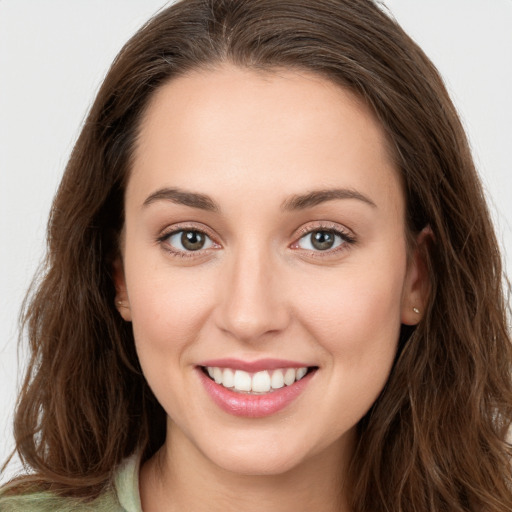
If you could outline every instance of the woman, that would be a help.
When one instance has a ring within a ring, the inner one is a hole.
[[[130,40],[115,61],[97,97],[71,157],[52,209],[47,272],[27,308],[26,323],[33,354],[15,417],[16,450],[34,473],[4,487],[0,510],[254,510],[380,511],[389,510],[511,510],[510,448],[506,441],[512,406],[510,371],[512,359],[497,242],[462,127],[434,66],[402,30],[370,1],[184,0],[160,13]]]

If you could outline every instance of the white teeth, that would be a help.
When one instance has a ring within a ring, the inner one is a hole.
[[[260,371],[255,374],[252,379],[252,384],[251,389],[255,392],[266,392],[270,391],[271,387],[271,379],[267,371]]]
[[[229,388],[234,386],[234,374],[233,370],[227,368],[223,370],[223,374],[222,385]]]
[[[272,375],[271,382],[271,387],[274,389],[278,389],[283,387],[284,385],[284,378],[283,371],[281,370],[275,370]]]
[[[223,374],[222,376],[222,371],[220,368],[216,367],[213,370],[213,377],[215,381],[217,384],[221,384],[222,382]]]
[[[244,371],[236,370],[234,377],[234,389],[241,391],[251,391],[252,380],[250,374]]]
[[[296,372],[296,380],[300,380],[305,376],[307,372],[307,368],[303,367],[302,368],[298,368]]]
[[[284,376],[284,383],[288,386],[294,383],[296,379],[296,370],[292,368],[288,368],[285,373]]]
[[[307,367],[268,370],[261,371],[251,374],[242,370],[234,370],[230,368],[210,367],[206,367],[207,374],[217,383],[227,388],[231,388],[235,391],[240,392],[267,393],[271,391],[279,389],[285,386],[290,386],[295,382],[302,379],[307,373]]]

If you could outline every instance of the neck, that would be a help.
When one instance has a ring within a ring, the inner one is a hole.
[[[191,510],[198,512],[260,512],[265,509],[274,512],[288,512],[292,510],[313,510],[317,512],[348,512],[344,483],[353,439],[352,433],[335,446],[330,447],[282,473],[250,475],[232,472],[218,466],[196,449],[182,433],[173,432],[161,449],[142,466],[140,477],[141,500],[144,512],[176,511]]]

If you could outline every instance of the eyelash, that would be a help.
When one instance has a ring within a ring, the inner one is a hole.
[[[168,242],[170,238],[174,235],[185,232],[190,232],[199,233],[207,237],[217,249],[221,246],[212,240],[214,238],[207,229],[196,226],[188,225],[174,226],[171,230],[165,232],[157,238],[157,242],[161,245],[164,250],[174,257],[185,258],[196,257],[200,255],[204,255],[204,249],[200,249],[196,251],[187,251],[173,248]],[[205,250],[211,249],[209,247]]]
[[[318,258],[323,258],[335,255],[342,251],[346,250],[357,242],[356,238],[349,232],[337,224],[331,223],[321,223],[314,226],[305,226],[300,229],[296,235],[296,241],[291,244],[291,248],[308,252],[312,256]],[[214,250],[220,248],[220,245],[214,241],[214,237],[204,228],[200,228],[196,226],[185,226],[177,226],[161,235],[157,238],[157,242],[173,257],[184,258],[196,257],[204,254],[205,250],[211,249],[211,247],[194,251],[181,250],[173,248],[168,242],[170,237],[185,232],[192,232],[199,233],[207,237],[214,246]],[[316,250],[301,249],[298,245],[301,240],[307,236],[316,232],[321,232],[330,233],[337,237],[341,238],[341,243],[333,249],[328,249],[324,251]]]
[[[309,252],[310,256],[317,258],[325,258],[339,254],[339,253],[348,249],[358,241],[353,234],[339,225],[325,221],[314,226],[305,226],[300,229],[297,235],[297,241],[292,244],[292,248]],[[316,232],[330,233],[341,239],[341,243],[333,249],[328,249],[324,251],[318,250],[314,251],[312,250],[301,249],[298,245],[301,240],[309,235],[310,236]]]

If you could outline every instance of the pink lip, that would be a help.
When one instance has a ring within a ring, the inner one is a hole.
[[[250,418],[259,418],[271,415],[280,411],[286,407],[298,397],[307,386],[315,372],[308,373],[305,377],[293,384],[265,394],[258,395],[254,395],[236,392],[216,383],[205,374],[202,369],[198,367],[197,372],[205,389],[215,403],[223,410],[231,415]],[[226,365],[217,365],[221,367],[234,367]]]
[[[225,358],[221,359],[217,359],[202,362],[197,366],[210,367],[229,368],[237,370],[242,370],[251,373],[255,373],[259,371],[293,367],[294,368],[298,368],[312,366],[303,363],[303,362],[266,358],[250,362],[232,358]]]

